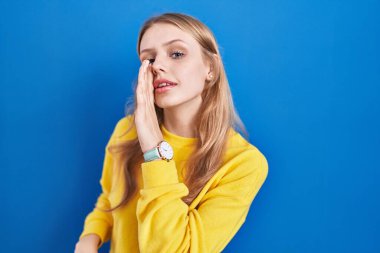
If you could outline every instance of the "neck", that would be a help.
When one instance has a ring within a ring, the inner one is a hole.
[[[178,106],[164,109],[164,120],[163,124],[167,130],[177,135],[184,137],[196,137],[196,130],[197,132],[196,123],[196,118],[198,114],[201,103],[201,99],[197,103],[193,103],[192,106],[186,105]]]

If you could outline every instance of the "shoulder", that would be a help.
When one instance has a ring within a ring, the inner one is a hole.
[[[230,166],[225,166],[229,168],[230,172],[235,171],[232,173],[241,174],[248,174],[252,175],[256,177],[258,176],[265,180],[268,174],[269,167],[266,157],[260,149],[246,140],[242,135],[234,130],[231,133],[227,143],[225,156],[223,162],[225,165],[229,164]]]
[[[120,119],[119,119],[115,125],[111,138],[110,142],[114,144],[117,143],[123,142],[129,140],[136,139],[137,135],[133,120],[133,115],[127,115]]]
[[[235,198],[238,198],[245,203],[250,204],[257,193],[266,180],[268,173],[268,163],[264,154],[254,145],[250,143],[238,133],[232,130],[232,133],[229,137],[223,159],[222,165],[211,184],[211,189],[218,189],[216,192],[224,191],[224,195],[228,194],[228,190]]]

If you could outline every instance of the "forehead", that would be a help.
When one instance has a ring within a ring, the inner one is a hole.
[[[199,47],[198,42],[188,33],[171,24],[159,23],[149,28],[144,34],[141,40],[140,47],[140,51],[149,48],[157,48],[161,47],[164,43],[172,40],[179,39],[183,40],[188,46],[193,47]]]

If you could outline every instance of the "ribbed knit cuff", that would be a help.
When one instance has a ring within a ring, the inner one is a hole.
[[[174,160],[171,160],[168,162],[164,160],[153,160],[155,161],[146,162],[142,163],[142,170],[143,184],[145,189],[151,188],[159,186],[171,184],[175,184],[179,182],[178,177],[176,166]]]
[[[100,237],[100,241],[98,245],[98,249],[99,248],[109,239],[107,234],[108,230],[107,226],[105,226],[103,222],[99,222],[93,221],[93,222],[86,224],[85,223],[85,227],[82,233],[79,238],[80,239],[85,236],[91,234],[95,234],[99,236]]]

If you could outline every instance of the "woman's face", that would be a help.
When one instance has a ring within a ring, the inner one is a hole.
[[[158,23],[154,25],[146,31],[142,38],[140,45],[140,61],[150,59],[152,63],[153,81],[155,87],[160,79],[165,79],[175,84],[169,87],[158,89],[155,88],[155,104],[162,109],[182,106],[193,107],[195,111],[200,105],[202,101],[201,95],[210,69],[209,63],[203,59],[200,45],[190,34],[183,31],[173,25],[169,24]]]

